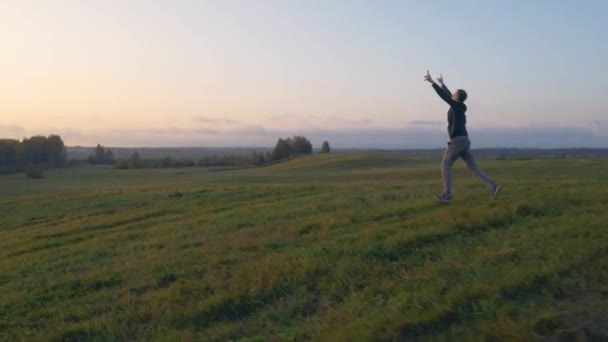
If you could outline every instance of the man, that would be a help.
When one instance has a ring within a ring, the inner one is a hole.
[[[444,153],[441,165],[444,183],[444,194],[434,196],[439,201],[447,203],[451,202],[453,198],[452,189],[452,168],[454,163],[458,158],[462,158],[467,165],[469,169],[487,185],[490,191],[491,198],[496,199],[500,190],[500,186],[493,181],[481,170],[477,166],[470,150],[470,142],[466,128],[466,117],[465,113],[468,107],[463,103],[467,98],[467,94],[464,90],[458,89],[453,95],[443,82],[442,74],[437,80],[440,85],[435,82],[427,69],[427,74],[424,79],[431,83],[437,93],[450,107],[448,114],[448,131],[450,139]]]

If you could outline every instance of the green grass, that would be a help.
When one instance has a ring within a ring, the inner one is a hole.
[[[480,165],[504,186],[499,200],[491,201],[484,186],[459,164],[455,173],[455,200],[450,206],[434,202],[431,197],[442,189],[437,160],[375,155],[319,155],[304,157],[270,167],[238,171],[208,172],[202,169],[160,170],[117,170],[98,168],[49,171],[44,180],[28,179],[21,175],[0,176],[0,340],[252,340],[503,340],[578,339],[608,338],[608,177],[608,160],[573,159],[513,161],[480,161]]]

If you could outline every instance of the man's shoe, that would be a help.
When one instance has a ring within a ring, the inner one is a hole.
[[[436,195],[435,198],[437,200],[444,203],[450,203],[452,200],[452,194],[444,194],[440,195]]]
[[[490,189],[491,195],[492,200],[495,200],[498,196],[499,192],[501,188],[500,185],[496,184]]]

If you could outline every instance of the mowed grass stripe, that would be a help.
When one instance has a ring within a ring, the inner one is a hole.
[[[81,220],[82,216],[78,216],[72,222],[75,226],[65,225],[60,230],[54,229],[51,230],[52,226],[47,225],[37,228],[46,232],[38,235],[37,238],[46,240],[49,238],[57,238],[74,234],[91,229],[106,229],[127,224],[132,220],[136,221],[145,220],[148,215],[154,216],[155,214],[147,212],[146,207],[160,207],[165,203],[171,204],[172,208],[165,210],[180,211],[186,209],[202,216],[218,212],[229,212],[247,205],[252,197],[250,196],[245,197],[241,202],[235,202],[231,199],[235,196],[233,195],[226,200],[222,201],[210,200],[203,202],[196,208],[192,207],[195,203],[189,203],[187,199],[168,200],[164,198],[149,204],[138,210],[126,209],[115,212],[116,209],[103,209],[108,213],[103,217],[99,217],[99,213],[85,215],[86,221]],[[258,194],[254,196],[256,202],[263,203],[264,200],[268,200],[272,205],[277,199],[277,193],[280,191],[272,190],[266,193]],[[290,190],[284,193],[282,198],[286,199],[294,197],[305,198],[308,196],[317,196],[317,194],[309,195],[302,195],[301,191]],[[130,214],[144,212],[138,216],[123,218],[115,222],[108,222],[104,221],[105,217],[114,217],[118,215]],[[30,231],[25,231],[26,235],[22,238],[27,240],[31,239],[29,235]],[[170,196],[171,193],[162,192],[161,194],[156,194],[152,197],[159,195]],[[19,244],[14,241],[10,241],[13,248]],[[310,188],[305,188],[304,191],[309,192]],[[187,194],[181,194],[180,197],[189,195]],[[46,233],[49,229],[53,233]],[[79,212],[78,208],[73,209]],[[145,203],[147,199],[142,199]],[[106,203],[102,203],[104,208]]]
[[[143,223],[149,226],[144,233],[152,235],[162,240],[167,237],[163,235],[159,235],[159,232],[163,230],[159,224],[166,223],[171,220],[166,219],[143,222],[137,222],[141,219],[155,216],[157,215],[151,215],[146,213],[143,217],[134,217],[137,219],[130,218],[125,221],[106,223],[100,224],[105,228],[113,227],[111,228],[117,228],[112,231],[104,232],[104,235],[112,235],[109,237],[117,242],[124,238],[115,235],[117,234],[122,235],[126,238],[132,239],[135,237],[129,232],[134,229],[137,229],[140,225],[129,224],[134,222]],[[64,250],[67,246],[66,242],[82,242],[81,246],[75,246],[75,248],[82,248],[87,245],[87,240],[81,237],[74,241],[67,241],[63,240],[63,244]],[[95,244],[104,244],[103,240],[99,239],[104,236],[99,233],[95,233],[87,237],[95,237]],[[179,219],[178,224],[185,224],[183,214]],[[192,212],[192,216],[196,217],[198,215],[194,212]],[[151,228],[158,228],[156,232]],[[52,247],[56,245],[49,246],[47,244],[45,247]],[[223,233],[226,233],[225,228]],[[55,243],[59,245],[59,242]],[[87,227],[87,229],[91,227]]]

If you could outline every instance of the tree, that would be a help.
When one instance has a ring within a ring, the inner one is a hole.
[[[46,143],[48,154],[48,161],[50,165],[55,166],[64,166],[67,162],[67,151],[65,147],[64,143],[61,137],[57,135],[51,135],[47,137],[47,145]]]
[[[307,138],[303,136],[294,136],[294,137],[285,139],[279,138],[277,143],[271,155],[270,160],[277,160],[286,158],[293,155],[302,154],[310,154],[313,150],[311,142]]]
[[[17,140],[7,139],[0,139],[0,168],[13,168],[18,166],[22,164],[22,147],[21,143]]]
[[[89,155],[88,161],[93,164],[115,164],[115,161],[113,153],[110,149],[105,148],[99,144],[98,144],[94,150],[94,154],[90,156]]]
[[[98,144],[95,149],[94,152],[94,159],[100,161],[104,159],[105,159],[106,155],[105,148]]]
[[[34,136],[30,138],[24,138],[22,142],[23,145],[24,161],[27,164],[37,164],[44,163],[48,162],[48,154],[46,144],[48,139],[44,136]]]
[[[279,138],[271,156],[271,160],[278,160],[286,158],[290,156],[291,152],[289,141],[281,138]]]
[[[291,154],[311,154],[313,150],[311,142],[305,137],[303,136],[294,136],[293,138],[289,139],[288,140],[289,145]]]
[[[328,141],[324,141],[322,145],[321,152],[322,153],[330,153],[331,150]]]
[[[130,158],[130,167],[135,169],[144,167],[143,166],[143,163],[137,151],[134,151]]]

